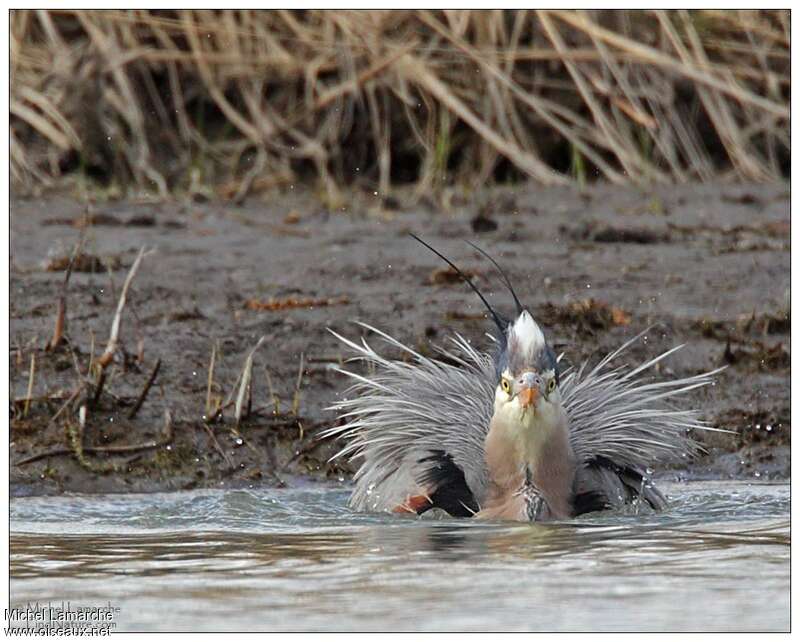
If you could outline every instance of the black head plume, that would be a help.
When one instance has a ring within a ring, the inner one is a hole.
[[[494,258],[481,248],[472,242],[467,240],[468,244],[488,259],[495,267],[501,276],[507,288],[512,296],[516,306],[517,317],[522,313],[524,309],[515,292],[509,278]]]
[[[508,323],[496,312],[470,278],[465,274],[449,259],[437,250],[417,236],[413,233],[409,233],[411,237],[423,245],[447,263],[471,288],[475,292],[486,307],[498,329],[501,337],[504,336]]]

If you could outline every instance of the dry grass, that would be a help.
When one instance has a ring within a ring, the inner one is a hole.
[[[414,182],[417,195],[449,184],[474,185],[490,180],[529,177],[544,184],[581,183],[597,177],[618,183],[708,180],[719,177],[763,181],[778,180],[789,172],[790,27],[788,11],[145,11],[24,11],[14,11],[11,20],[11,167],[18,189],[51,185],[68,171],[159,192],[216,190],[222,198],[240,199],[249,193],[309,178],[317,178],[331,201],[339,199],[339,185],[350,184],[386,195],[397,182]]]

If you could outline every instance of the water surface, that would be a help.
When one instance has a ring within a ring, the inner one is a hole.
[[[674,504],[664,514],[602,514],[562,523],[538,525],[493,523],[355,514],[346,507],[348,489],[327,487],[239,490],[201,490],[160,494],[16,498],[11,500],[11,606],[33,603],[111,604],[120,608],[116,623],[121,631],[164,630],[485,630],[789,630],[789,485],[733,482],[696,482],[663,486]]]

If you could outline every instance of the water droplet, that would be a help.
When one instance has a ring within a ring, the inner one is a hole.
[[[240,446],[243,444],[243,439],[241,438],[236,438],[235,441],[236,444]]]
[[[761,473],[757,471],[755,473],[754,471],[754,475],[757,479],[758,478],[761,476]]]
[[[769,432],[773,431],[772,430],[772,426],[771,425],[767,425],[766,427],[766,431]]]
[[[172,450],[172,446],[171,445],[167,445],[166,448],[167,451],[171,451]]]

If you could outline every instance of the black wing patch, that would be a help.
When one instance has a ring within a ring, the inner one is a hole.
[[[463,470],[455,463],[451,455],[443,450],[432,450],[430,455],[417,461],[422,464],[428,464],[418,478],[416,482],[429,489],[430,504],[424,510],[436,507],[455,517],[470,517],[479,510],[478,504],[466,481]]]
[[[587,513],[606,510],[612,507],[603,493],[595,491],[587,491],[587,492],[576,494],[573,500],[573,515],[578,516]]]
[[[644,475],[638,470],[632,467],[622,466],[603,456],[596,456],[588,465],[609,470],[615,473],[628,492],[629,500],[640,497],[645,501],[655,510],[663,510],[667,505],[667,500],[663,495],[653,484],[646,481]],[[590,491],[574,497],[574,508],[576,516],[582,513],[578,511],[578,502],[587,509],[581,512],[590,512],[590,510],[603,510],[612,506],[606,497],[595,491]],[[601,502],[606,505],[600,507]],[[596,497],[584,497],[591,495]]]

